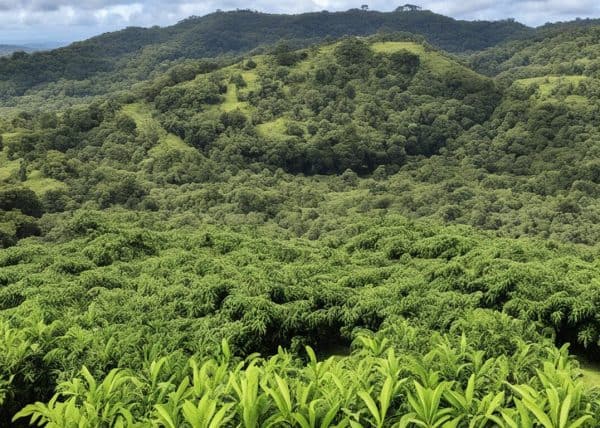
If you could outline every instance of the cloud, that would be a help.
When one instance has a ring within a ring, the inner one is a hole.
[[[386,0],[257,0],[251,1],[235,0],[45,0],[0,0],[0,19],[3,25],[0,31],[0,44],[18,40],[64,40],[69,41],[132,25],[142,26],[169,25],[190,15],[203,15],[219,9],[249,8],[267,12],[290,13],[325,10],[345,10],[366,3],[374,10],[391,10],[397,6]],[[578,17],[600,17],[600,3],[595,0],[418,0],[415,3],[435,12],[463,19],[497,20],[511,17],[529,25],[539,25],[549,21],[568,20]],[[401,0],[397,4],[405,3]]]
[[[426,7],[437,12],[464,19],[483,19],[492,20],[512,17],[523,23],[534,26],[543,24],[550,21],[569,20],[579,17],[598,17],[600,13],[600,4],[595,0],[501,0],[497,1],[491,0],[471,0],[451,1],[434,0],[423,2]]]

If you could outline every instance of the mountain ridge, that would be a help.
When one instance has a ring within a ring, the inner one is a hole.
[[[25,94],[30,89],[63,79],[69,81],[81,81],[108,73],[113,81],[124,78],[118,74],[132,64],[132,73],[146,77],[163,62],[244,53],[265,45],[273,44],[282,39],[289,40],[295,47],[303,47],[329,37],[338,38],[348,35],[368,35],[380,32],[408,32],[422,35],[428,42],[446,51],[457,52],[483,49],[508,39],[522,37],[534,30],[510,20],[493,22],[475,21],[459,21],[427,11],[409,12],[383,12],[352,10],[344,12],[320,12],[295,15],[267,14],[243,10],[228,12],[218,12],[201,17],[183,20],[173,26],[144,28],[132,26],[117,32],[107,33],[51,51],[0,59],[0,99],[7,99]]]

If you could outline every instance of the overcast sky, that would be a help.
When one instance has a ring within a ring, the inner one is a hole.
[[[103,32],[116,30],[131,25],[141,26],[170,25],[190,15],[203,15],[219,9],[228,10],[238,8],[248,8],[268,12],[294,13],[325,10],[333,11],[350,9],[365,3],[372,9],[387,11],[395,8],[396,4],[386,0],[259,0],[255,1],[233,0],[41,0],[0,0],[0,43],[15,43],[57,41],[67,42],[86,38]],[[569,20],[579,17],[600,17],[600,0],[423,0],[408,2],[420,5],[435,12],[461,19],[480,19],[493,20],[512,17],[523,23],[534,26],[552,21]],[[398,5],[407,1],[399,0]]]

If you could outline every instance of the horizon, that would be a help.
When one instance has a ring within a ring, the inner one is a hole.
[[[0,12],[5,22],[13,22],[0,31],[0,44],[29,47],[33,45],[47,44],[49,48],[61,46],[109,32],[119,31],[127,27],[167,27],[191,16],[206,16],[221,9],[225,11],[244,10],[255,10],[261,13],[298,14],[324,11],[341,12],[361,7],[361,4],[355,4],[342,0],[309,0],[308,4],[285,2],[276,4],[265,0],[239,6],[235,0],[217,3],[213,2],[174,2],[174,11],[157,14],[157,10],[164,3],[159,0],[148,0],[144,3],[124,0],[104,1],[84,1],[78,10],[70,0],[56,0],[56,5],[47,0],[43,3],[28,2],[19,9],[20,1],[13,7],[5,3]],[[432,1],[414,2],[426,10],[459,20],[476,21],[497,21],[511,19],[530,27],[537,27],[550,22],[563,22],[578,19],[593,19],[600,16],[600,6],[588,0],[576,1],[565,5],[553,0],[530,0],[522,2],[511,0],[496,2],[489,0],[467,1]],[[391,7],[382,7],[386,2],[378,0],[367,4],[371,11],[390,12],[403,2]],[[64,24],[48,25],[47,22],[60,22],[61,18]],[[512,11],[521,12],[516,15]]]

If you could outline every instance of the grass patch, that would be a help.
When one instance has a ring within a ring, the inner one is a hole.
[[[551,96],[553,90],[557,87],[564,84],[572,84],[576,86],[581,82],[589,78],[585,76],[570,75],[572,76],[543,76],[516,80],[515,84],[526,86],[530,86],[535,84],[539,85],[538,94],[545,97]]]
[[[159,139],[159,144],[150,150],[150,154],[155,154],[161,150],[172,149],[181,151],[194,150],[193,148],[188,145],[178,136],[167,132],[152,115],[153,109],[149,105],[142,103],[134,103],[123,106],[123,112],[132,118],[136,123],[138,129],[142,131],[149,131],[154,130],[158,133]]]
[[[20,160],[14,160],[10,161],[7,157],[7,150],[5,149],[0,152],[0,181],[5,181],[16,175],[18,171],[20,164]],[[5,139],[7,134],[4,134]]]
[[[402,50],[407,51],[419,56],[421,62],[426,68],[439,73],[446,73],[458,69],[462,72],[474,75],[478,75],[475,72],[450,59],[435,51],[427,51],[424,46],[418,43],[412,42],[377,42],[371,45],[371,49],[377,53],[390,54]]]
[[[23,184],[26,187],[32,190],[37,194],[40,195],[52,190],[57,190],[66,189],[67,185],[60,181],[50,178],[44,176],[41,171],[37,170],[29,172],[27,179]]]
[[[6,133],[2,134],[4,142],[5,141],[10,141],[18,137],[21,134],[18,132],[13,132],[11,133]]]
[[[246,89],[250,91],[256,90],[258,87],[257,80],[258,82],[258,75],[253,71],[245,71],[241,73],[241,74],[243,78],[247,85]]]
[[[271,121],[267,122],[257,125],[256,128],[259,135],[266,138],[286,138],[286,120],[282,117]]]
[[[546,101],[554,101],[562,103],[574,110],[588,109],[590,105],[589,99],[584,96],[578,95],[555,95],[557,89],[568,85],[575,88],[583,81],[590,78],[584,76],[571,75],[573,76],[543,76],[517,80],[513,83],[521,87],[529,87],[533,85],[537,85],[538,89],[532,97]]]
[[[134,104],[129,104],[123,107],[123,113],[131,117],[136,123],[137,128],[143,130],[147,130],[157,122],[152,116],[152,112],[151,107],[142,103],[132,103]]]
[[[45,177],[41,171],[37,170],[32,170],[27,175],[27,180],[21,183],[23,186],[33,190],[36,194],[41,195],[51,190],[67,189],[67,185],[64,183],[55,179]],[[0,152],[0,182],[5,182],[10,180],[16,178],[21,164],[21,159],[9,160],[8,161],[7,150],[6,148]],[[7,133],[3,134],[3,140],[6,142],[18,137],[20,133],[16,132],[14,133]]]
[[[425,50],[423,45],[413,42],[377,42],[371,45],[372,50],[378,53],[391,53],[396,52],[400,50],[406,50],[413,53],[420,55],[425,54]]]
[[[570,95],[565,98],[565,103],[570,107],[578,109],[587,109],[589,105],[589,101],[586,97],[579,95]]]
[[[594,365],[587,363],[581,362],[581,368],[583,375],[583,381],[587,386],[592,387],[600,387],[600,365]]]
[[[237,95],[237,85],[230,83],[227,88],[227,91],[225,95],[225,100],[220,106],[222,110],[227,112],[239,109],[243,111],[246,111],[248,107],[247,103],[239,101]]]
[[[318,50],[319,55],[323,55],[328,56],[333,55],[335,49],[337,45],[336,43],[332,43],[334,44],[330,44],[322,46],[319,47]]]
[[[308,73],[315,68],[315,63],[314,59],[321,55],[322,55],[322,50],[319,50],[316,56],[312,51],[308,51],[308,57],[299,61],[293,65],[293,69],[298,72]],[[333,49],[331,49],[330,55],[334,54],[333,53]]]

